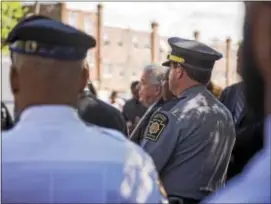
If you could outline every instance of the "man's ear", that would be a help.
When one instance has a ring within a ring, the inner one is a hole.
[[[10,70],[9,79],[10,77],[10,84],[11,90],[13,94],[14,95],[18,94],[20,90],[19,89],[19,78],[18,69],[13,65],[11,65]]]
[[[161,95],[162,91],[162,86],[158,85],[156,87],[156,96],[157,96]]]
[[[184,73],[184,68],[183,67],[179,65],[179,66],[180,67],[176,68],[176,72],[175,73],[177,78],[179,79],[183,77]]]
[[[270,77],[271,75],[271,8],[270,6],[266,6],[264,3],[260,2],[255,3],[255,5],[252,20],[253,18],[253,44],[255,57],[259,66],[262,76]]]

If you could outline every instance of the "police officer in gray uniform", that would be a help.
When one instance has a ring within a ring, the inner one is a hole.
[[[234,124],[230,113],[225,106],[221,103],[207,90],[206,85],[210,80],[213,67],[216,60],[220,59],[222,55],[216,51],[200,42],[173,37],[168,40],[172,50],[168,57],[168,61],[162,64],[170,67],[169,82],[169,87],[171,92],[178,97],[179,101],[174,107],[169,110],[160,110],[155,112],[152,116],[147,126],[141,146],[151,155],[155,163],[162,182],[172,203],[182,203],[187,204],[200,202],[206,196],[213,192],[224,184],[227,169],[235,140],[235,135]]]

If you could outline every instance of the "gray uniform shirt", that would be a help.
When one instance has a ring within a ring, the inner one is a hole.
[[[177,104],[168,111],[157,111],[151,118],[144,134],[144,138],[141,145],[152,157],[155,163],[163,183],[167,192],[168,196],[179,196],[185,198],[200,200],[224,184],[227,169],[233,147],[235,140],[235,132],[234,125],[231,114],[225,106],[221,103],[203,86],[195,86],[184,91]]]

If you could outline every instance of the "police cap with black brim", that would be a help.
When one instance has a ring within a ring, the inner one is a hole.
[[[171,53],[170,53],[167,58],[169,60],[165,62],[161,65],[169,67],[171,62],[179,63],[185,67],[202,71],[207,71],[211,72],[214,66],[215,61],[216,61],[222,58],[222,54],[218,52],[210,47],[200,42],[193,40],[189,40],[177,37],[172,37],[168,39],[168,42],[171,48]]]
[[[16,25],[9,35],[6,41],[9,45],[11,53],[19,53],[27,55],[39,56],[45,58],[50,58],[60,60],[80,60],[85,58],[89,49],[96,46],[96,40],[91,36],[73,27],[47,17],[37,15],[33,15],[28,18],[23,19],[20,23]]]

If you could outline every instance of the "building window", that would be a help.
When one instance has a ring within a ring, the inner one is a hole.
[[[124,32],[123,32],[119,34],[120,38],[119,37],[118,44],[119,46],[123,46],[123,45],[125,41],[125,36]]]
[[[138,48],[138,37],[137,36],[133,36],[132,41],[133,44],[135,48]]]
[[[162,39],[160,39],[160,53],[163,53],[168,51],[168,46],[166,42]]]
[[[68,23],[69,24],[72,26],[76,27],[77,25],[77,13],[73,12],[69,12]]]
[[[108,62],[104,62],[103,67],[103,75],[105,78],[109,78],[112,77],[112,64]]]
[[[109,37],[108,33],[104,33],[103,37],[104,43],[105,45],[109,45],[110,41],[109,42]]]
[[[93,32],[92,27],[93,29],[91,18],[89,16],[85,16],[84,19],[84,29],[87,34],[92,34]]]
[[[95,60],[94,55],[92,51],[88,51],[87,58],[86,59],[89,65],[89,68],[92,69],[94,68],[94,64]]]
[[[144,48],[145,48],[149,49],[150,47],[150,40],[148,38],[145,43]]]
[[[118,43],[119,46],[123,46],[123,40],[121,38]]]
[[[124,77],[125,76],[125,72],[124,71],[120,71],[119,75],[120,77]]]

